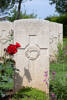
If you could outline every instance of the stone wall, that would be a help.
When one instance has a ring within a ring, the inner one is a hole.
[[[21,20],[17,20],[12,23],[10,22],[0,22],[0,56],[4,55],[3,54],[3,49],[8,46],[8,44],[12,43],[16,43],[17,42],[21,44],[21,48],[19,49],[17,54],[16,54],[14,58],[16,61],[16,66],[19,70],[19,72],[16,72],[15,75],[15,89],[17,90],[21,88],[23,86],[28,86],[40,89],[41,90],[48,92],[48,89],[45,83],[43,82],[44,78],[44,72],[48,70],[48,72],[49,74],[49,58],[51,62],[52,61],[56,59],[55,55],[57,54],[58,50],[57,46],[60,41],[61,45],[63,44],[63,25],[61,24],[50,22],[45,20],[31,19],[23,19]],[[49,76],[50,75],[48,75],[47,79],[48,81]],[[12,33],[13,35],[13,37],[11,37]],[[11,39],[13,40],[11,41],[10,41]],[[15,38],[13,39],[11,38]]]

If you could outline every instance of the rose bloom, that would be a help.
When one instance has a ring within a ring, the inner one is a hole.
[[[20,44],[16,42],[16,47],[18,48],[22,46]]]
[[[16,44],[17,45],[11,44],[7,47],[6,52],[10,54],[11,55],[15,54],[16,52],[17,54],[17,49],[22,46],[20,44],[16,42]]]
[[[8,53],[12,55],[16,53],[17,52],[17,48],[16,45],[11,44],[11,45],[8,46],[7,51]]]

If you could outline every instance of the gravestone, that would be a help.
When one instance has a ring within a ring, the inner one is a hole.
[[[8,46],[8,44],[13,43],[13,40],[11,40],[11,34],[12,34],[12,23],[11,23],[7,21],[5,22],[4,20],[3,22],[0,22],[0,56],[3,56],[4,53],[4,48],[6,48]],[[11,41],[10,40],[11,40]]]
[[[60,43],[62,47],[63,43],[63,26],[64,25],[53,22],[49,22],[49,50],[50,60],[51,62],[57,60],[56,56],[58,53],[58,47]]]
[[[43,80],[45,79],[44,76],[44,72],[47,71],[48,71],[49,74],[49,31],[48,23],[46,21],[40,20],[31,19],[27,20],[28,19],[22,19],[24,20],[19,20],[14,22],[14,42],[17,42],[21,44],[21,48],[19,49],[17,54],[15,55],[16,65],[16,66],[19,70],[15,79],[15,89],[17,90],[21,88],[23,86],[27,86],[40,89],[41,90],[46,91],[47,93],[48,89],[48,88]],[[49,77],[49,75],[48,75],[47,80]]]
[[[58,41],[61,45],[62,47],[63,45],[63,24],[58,24],[57,22],[58,32]]]

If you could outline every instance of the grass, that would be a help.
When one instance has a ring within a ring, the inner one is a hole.
[[[56,72],[55,77],[55,79],[54,84],[53,82],[52,84],[50,80],[50,86],[51,85],[55,84],[60,83],[60,86],[59,85],[55,85],[54,89],[55,87],[55,89],[51,90],[54,91],[55,91],[56,95],[57,94],[59,90],[59,95],[61,95],[61,91],[62,91],[64,96],[62,99],[58,99],[56,100],[67,100],[67,98],[66,99],[64,99],[65,97],[66,96],[67,97],[67,95],[65,95],[65,94],[63,91],[67,92],[64,90],[63,90],[66,85],[67,88],[67,54],[65,54],[65,51],[67,53],[67,38],[64,38],[63,41],[63,48],[65,49],[62,50],[60,49],[57,62],[54,62],[50,64],[50,79],[52,79],[52,72]],[[59,89],[56,89],[57,87]],[[61,88],[61,90],[60,92],[60,88]],[[60,97],[61,96],[57,97],[60,98]],[[62,86],[64,87],[60,87]],[[58,90],[58,91],[57,92],[57,90]],[[50,92],[51,92],[51,91],[50,91]]]
[[[64,38],[63,41],[63,46],[67,46],[67,38]]]
[[[27,88],[22,88],[20,91],[15,94],[12,100],[49,100],[46,98],[46,94],[43,92],[34,88],[25,87]]]
[[[52,71],[56,71],[59,75],[59,73],[67,73],[67,56],[66,56],[62,58],[61,56],[63,55],[60,55],[60,58],[61,58],[59,62],[59,60],[56,62],[50,64],[50,74]],[[67,38],[64,38],[63,45],[63,47],[67,46]],[[62,50],[61,52],[60,50],[60,54],[61,54]]]

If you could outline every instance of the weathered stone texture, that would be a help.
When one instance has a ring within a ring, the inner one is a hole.
[[[0,56],[3,56],[4,51],[3,53],[4,48],[6,48],[7,47],[9,43],[12,43],[8,40],[10,40],[10,36],[12,27],[12,23],[11,23],[7,21],[5,22],[0,22]]]
[[[49,22],[49,49],[50,61],[55,61],[56,60],[56,56],[58,53],[58,46],[60,42],[61,46],[63,45],[63,25],[61,24],[56,23],[52,22]]]
[[[44,72],[48,70],[49,73],[49,59],[50,57],[50,61],[56,60],[56,56],[55,55],[57,54],[58,50],[58,45],[60,41],[61,45],[63,44],[63,25],[61,24],[56,23],[47,21],[46,20],[30,19],[21,19],[23,20],[19,20],[12,22],[14,23],[8,22],[0,22],[0,56],[3,56],[3,49],[9,45],[7,44],[14,43],[12,42],[16,43],[17,42],[21,44],[21,48],[19,49],[17,54],[15,56],[16,64],[16,68],[20,69],[19,70],[19,72],[14,75],[16,75],[15,78],[15,89],[17,90],[21,88],[23,86],[28,86],[32,87],[37,88],[44,91],[48,91],[48,88],[47,88],[45,83],[43,82],[44,78]],[[11,30],[15,31],[14,32],[14,42],[13,40],[11,41],[7,41],[11,39],[9,38],[12,31]],[[47,80],[49,77],[48,75],[48,77]]]
[[[21,86],[29,86],[35,88],[37,88],[41,90],[46,91],[47,87],[46,89],[46,84],[43,82],[44,78],[44,73],[47,69],[49,73],[49,39],[48,35],[49,37],[48,33],[49,35],[49,31],[46,21],[44,24],[44,21],[38,20],[18,20],[20,21],[15,21],[14,24],[14,42],[16,42],[16,41],[20,43],[21,45],[21,49],[18,50],[20,51],[16,54],[15,59],[17,63],[16,62],[16,67],[20,70],[19,74],[20,75],[18,80],[17,78],[18,83],[17,81],[16,83],[16,88],[17,86],[16,90],[17,89],[21,88]],[[22,81],[20,85],[19,84],[20,79]]]

